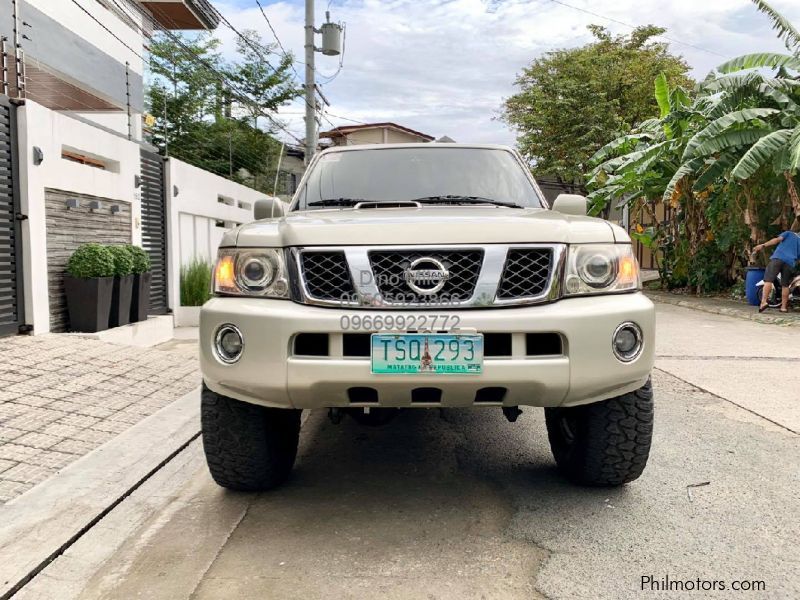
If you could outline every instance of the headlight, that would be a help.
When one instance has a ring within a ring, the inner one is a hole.
[[[588,244],[570,246],[567,261],[564,284],[564,295],[575,295],[617,292],[640,289],[639,267],[629,244]]]
[[[282,249],[220,249],[214,271],[213,289],[215,293],[230,295],[267,297],[278,298],[288,298],[289,289]]]

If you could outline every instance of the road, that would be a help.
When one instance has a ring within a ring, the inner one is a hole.
[[[651,460],[642,479],[621,489],[582,489],[564,482],[554,469],[541,411],[527,409],[517,423],[506,423],[499,410],[449,411],[427,410],[407,411],[383,429],[362,428],[348,419],[336,427],[321,413],[312,413],[303,426],[299,458],[291,482],[277,491],[257,495],[225,492],[210,481],[197,440],[140,487],[21,590],[19,598],[493,598],[563,598],[800,597],[800,388],[798,330],[720,317],[659,304],[656,372],[657,418]],[[721,581],[726,592],[666,593],[640,587],[644,578]],[[732,582],[763,582],[765,591],[730,594]]]

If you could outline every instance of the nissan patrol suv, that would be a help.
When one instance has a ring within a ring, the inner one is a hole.
[[[516,152],[500,145],[431,144],[339,146],[319,153],[310,164],[288,209],[277,203],[258,206],[256,221],[229,231],[222,240],[213,274],[213,297],[201,308],[202,441],[211,475],[220,486],[240,490],[265,490],[285,481],[296,458],[302,409],[327,409],[334,423],[347,415],[364,424],[383,424],[401,409],[440,408],[501,409],[510,421],[516,420],[522,406],[543,407],[550,444],[557,466],[570,480],[587,485],[621,485],[639,477],[647,461],[652,437],[653,405],[650,376],[654,358],[655,306],[642,293],[638,266],[626,231],[601,219],[588,217],[585,197],[562,194],[550,208],[525,164]]]

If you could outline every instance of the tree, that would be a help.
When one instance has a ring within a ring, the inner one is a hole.
[[[271,193],[275,164],[281,145],[271,136],[277,129],[273,115],[278,108],[300,95],[302,91],[291,79],[292,55],[282,55],[276,58],[273,47],[264,43],[255,31],[245,31],[237,43],[237,55],[234,61],[225,61],[219,51],[219,40],[206,33],[191,37],[157,34],[151,43],[150,80],[147,91],[148,109],[155,119],[151,132],[151,141],[162,154],[178,158],[193,165]]]
[[[629,133],[634,126],[648,118],[658,116],[659,109],[652,92],[653,79],[662,72],[670,81],[688,88],[694,84],[688,76],[688,66],[681,58],[671,55],[664,44],[653,41],[664,29],[650,25],[637,28],[628,36],[612,36],[606,29],[592,24],[589,29],[597,41],[578,48],[555,50],[533,61],[514,82],[521,89],[504,103],[503,119],[518,132],[518,149],[532,163],[535,174],[555,176],[568,183],[583,184],[588,160],[597,150],[616,137]]]
[[[633,134],[617,138],[593,155],[589,184],[595,212],[615,202],[633,207],[662,204],[675,212],[672,218],[644,233],[663,252],[662,277],[672,286],[687,283],[698,291],[719,289],[736,281],[749,247],[780,230],[800,225],[800,196],[796,179],[800,165],[800,32],[763,0],[752,0],[767,15],[792,54],[759,53],[738,57],[719,66],[697,88],[693,98],[680,87],[670,88],[666,75],[660,75],[655,82],[655,95],[662,113],[660,119],[642,122]]]

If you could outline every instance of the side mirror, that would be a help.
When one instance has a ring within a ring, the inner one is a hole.
[[[259,220],[273,218],[278,218],[284,216],[286,212],[286,204],[277,198],[263,198],[255,201],[254,210],[254,219]]]
[[[551,209],[566,215],[585,216],[587,215],[587,198],[581,195],[571,194],[560,194],[555,200]]]

